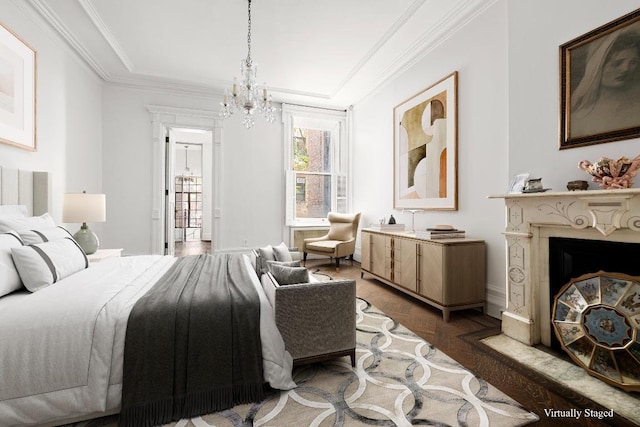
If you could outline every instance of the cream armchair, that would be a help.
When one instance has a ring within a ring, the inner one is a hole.
[[[356,238],[360,217],[360,213],[352,214],[343,214],[330,212],[328,215],[328,220],[330,224],[330,228],[327,234],[321,237],[305,239],[302,246],[303,258],[305,265],[308,253],[331,257],[335,259],[336,269],[338,272],[340,259],[349,256],[353,261],[353,255],[355,250]]]

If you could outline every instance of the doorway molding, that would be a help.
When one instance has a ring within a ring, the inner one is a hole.
[[[211,251],[213,252],[219,249],[220,239],[220,226],[221,165],[222,135],[223,123],[216,112],[203,110],[154,105],[146,105],[146,109],[150,113],[152,129],[152,199],[151,244],[152,254],[165,254],[166,230],[166,207],[167,199],[165,195],[166,183],[166,164],[167,146],[166,139],[169,128],[189,128],[207,130],[212,132],[211,166],[212,170],[211,183],[212,198]]]

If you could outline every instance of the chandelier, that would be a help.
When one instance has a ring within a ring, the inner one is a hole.
[[[254,113],[262,114],[268,123],[273,123],[275,120],[275,113],[276,109],[273,106],[271,95],[268,95],[266,85],[260,86],[256,83],[257,69],[257,65],[251,60],[251,0],[248,0],[248,32],[247,39],[248,51],[246,59],[241,60],[241,81],[238,85],[237,77],[234,80],[231,92],[226,89],[223,101],[221,104],[220,116],[226,119],[232,115],[236,109],[244,113],[243,122],[244,126],[248,129],[254,125]]]

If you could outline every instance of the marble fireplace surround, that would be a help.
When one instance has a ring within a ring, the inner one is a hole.
[[[506,215],[506,225],[504,233],[506,240],[506,286],[507,306],[502,315],[502,333],[529,346],[541,343],[549,347],[552,332],[550,318],[549,237],[559,237],[619,242],[640,243],[640,187],[621,190],[601,190],[498,195],[489,197],[504,199]]]

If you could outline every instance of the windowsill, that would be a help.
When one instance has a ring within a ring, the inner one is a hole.
[[[330,225],[327,219],[322,219],[320,220],[300,222],[296,222],[287,224],[286,226],[292,228],[313,228],[324,227],[328,228]]]

